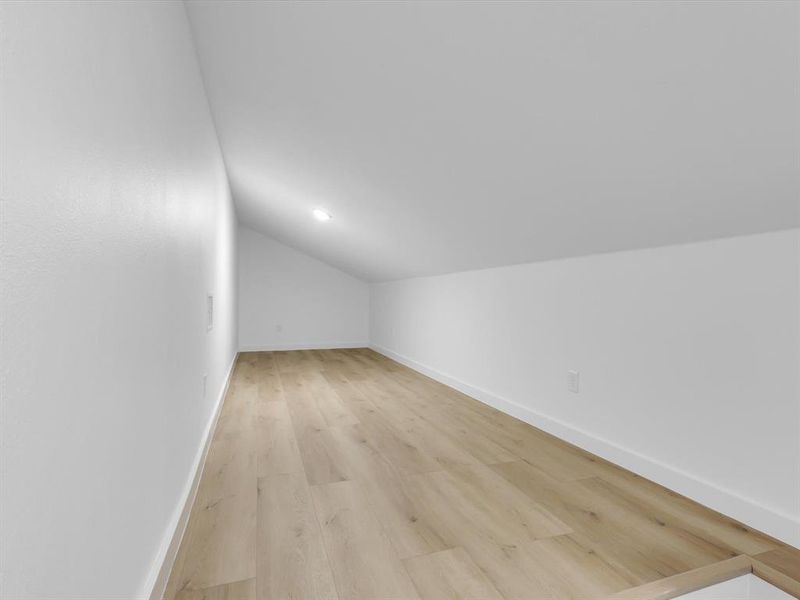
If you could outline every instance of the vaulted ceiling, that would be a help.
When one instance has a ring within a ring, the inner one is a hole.
[[[797,226],[800,197],[800,62],[798,54],[798,3],[594,2],[188,2],[188,10],[240,220],[251,227],[367,280],[384,280],[707,239]],[[329,211],[334,219],[321,224],[310,217],[315,206]]]

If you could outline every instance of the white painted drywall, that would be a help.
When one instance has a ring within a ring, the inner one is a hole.
[[[686,245],[593,256],[377,284],[372,285],[371,343],[375,348],[490,403],[795,545],[800,543],[800,394],[799,388],[800,229]],[[580,393],[567,391],[567,370],[580,371]]]
[[[676,600],[749,600],[750,596],[749,591],[751,574],[749,575],[741,576],[716,584],[676,597]]]
[[[800,170],[800,46],[797,38],[800,3],[751,0],[570,2],[566,1],[504,2],[461,0],[418,2],[241,2],[206,0],[187,3],[241,222],[363,278],[380,281],[733,236],[800,226]],[[319,202],[332,212],[341,225],[332,236],[318,236],[307,212]]]
[[[289,247],[246,227],[240,227],[238,256],[239,270],[239,342],[241,350],[278,350],[308,348],[363,347],[368,345],[369,302],[369,288],[368,284],[303,253]],[[335,220],[318,224],[318,235],[325,235],[328,228],[337,226]]]
[[[0,3],[2,78],[0,85],[2,236],[0,255],[2,386],[2,533],[2,597],[12,599],[130,599],[146,597],[188,487],[202,439],[236,349],[235,296],[235,219],[221,155],[205,97],[184,8],[181,2]],[[215,328],[206,332],[206,292],[215,294]],[[208,374],[207,393],[203,396],[202,374]]]

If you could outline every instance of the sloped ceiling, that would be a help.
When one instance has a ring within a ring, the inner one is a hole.
[[[799,4],[755,2],[527,3],[471,2],[204,2],[188,2],[188,10],[240,220],[252,227],[366,280],[386,280],[797,227],[800,197],[800,63],[798,59]],[[322,206],[335,217],[329,223],[314,222],[309,211]]]

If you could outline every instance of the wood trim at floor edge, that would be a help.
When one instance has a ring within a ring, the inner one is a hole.
[[[752,574],[792,596],[800,599],[800,582],[750,556],[744,554],[732,558],[625,590],[606,596],[604,600],[669,600],[743,575]]]

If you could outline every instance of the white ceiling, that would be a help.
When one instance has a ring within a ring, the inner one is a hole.
[[[788,228],[800,224],[800,63],[798,59],[799,3],[703,3],[295,2],[189,2],[188,9],[240,219],[250,226],[366,280],[385,280]],[[335,218],[326,224],[314,221],[309,213],[315,206],[328,210]]]

